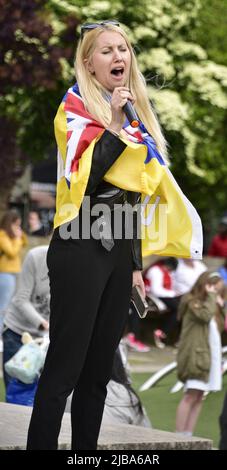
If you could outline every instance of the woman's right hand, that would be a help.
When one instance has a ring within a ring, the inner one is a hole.
[[[133,105],[135,101],[135,100],[127,87],[116,87],[113,92],[110,105],[111,103],[112,118],[109,127],[111,129],[118,133],[120,132],[124,123],[125,119],[125,115],[122,109],[125,104],[126,104],[129,99]]]
[[[225,300],[223,299],[221,295],[218,294],[217,297],[217,302],[220,307],[223,308],[225,304]]]
[[[21,238],[22,236],[22,230],[20,226],[16,223],[15,224],[11,224],[11,229],[15,238]]]

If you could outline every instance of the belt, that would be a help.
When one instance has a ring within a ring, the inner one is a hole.
[[[90,207],[92,208],[94,205],[99,204],[105,204],[109,207],[111,211],[114,210],[114,205],[117,204],[123,204],[126,202],[127,198],[127,192],[124,190],[120,190],[118,193],[112,196],[106,197],[104,195],[101,197],[94,197],[90,196]]]
[[[109,251],[114,247],[114,241],[112,233],[111,224],[112,214],[114,217],[114,213],[110,214],[104,210],[102,215],[98,217],[94,215],[97,232],[99,233],[101,243],[106,250]],[[90,203],[88,207],[82,203],[81,209],[79,213],[79,219],[84,211],[89,214],[91,210],[96,204],[104,204],[109,207],[112,212],[115,208],[115,204],[122,205],[126,202],[127,198],[127,191],[121,190],[116,194],[109,197],[94,197],[90,196]],[[59,227],[54,230],[53,238],[59,238]]]

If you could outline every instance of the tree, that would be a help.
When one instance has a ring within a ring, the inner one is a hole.
[[[214,0],[207,2],[207,0],[200,0],[201,6],[196,26],[196,28],[191,31],[192,40],[199,43],[207,52],[209,58],[218,63],[227,66],[227,39],[226,30],[227,8],[227,4],[226,0]]]
[[[69,44],[78,22],[77,18],[69,18],[66,14],[62,26],[50,11],[47,0],[13,0],[9,2],[5,0],[0,0],[0,86],[1,90],[0,109],[2,136],[2,147],[1,162],[5,164],[7,155],[7,179],[2,171],[0,178],[0,184],[2,197],[7,198],[7,193],[18,174],[19,170],[23,168],[26,162],[38,158],[42,158],[49,152],[49,148],[54,145],[53,126],[53,119],[57,102],[64,93],[64,79],[70,67],[66,61],[71,59],[73,52],[73,42]]]

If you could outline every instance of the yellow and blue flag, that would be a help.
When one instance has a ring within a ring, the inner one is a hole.
[[[120,139],[126,144],[126,148],[104,176],[105,181],[125,190],[141,193],[141,227],[142,249],[143,257],[152,254],[198,259],[202,259],[202,227],[200,218],[194,207],[182,192],[157,148],[155,141],[148,133],[142,123],[137,129],[132,128],[126,120]],[[55,228],[66,222],[73,220],[78,215],[85,193],[91,168],[93,150],[96,143],[104,131],[103,125],[96,121],[86,110],[77,84],[68,90],[59,107],[55,120],[55,132],[58,149],[58,174],[56,208],[54,223]]]

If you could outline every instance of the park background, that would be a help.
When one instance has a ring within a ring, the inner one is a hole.
[[[25,214],[29,209],[31,191],[28,183],[35,179],[34,172],[36,167],[47,175],[49,168],[54,168],[54,175],[48,176],[49,189],[53,187],[56,177],[56,149],[53,128],[53,120],[59,104],[65,92],[75,81],[73,66],[75,52],[81,23],[109,19],[118,19],[126,30],[133,44],[141,70],[147,80],[149,95],[161,122],[169,147],[171,169],[182,189],[197,209],[202,219],[205,237],[205,251],[221,217],[227,213],[226,193],[227,165],[226,127],[227,123],[227,36],[226,32],[227,0],[137,0],[119,1],[45,0],[0,0],[0,169],[0,213],[10,206],[19,206]],[[174,395],[168,393],[176,378],[173,373],[155,388],[141,395],[154,427],[174,431],[175,411],[181,392]],[[214,439],[214,444],[218,445],[218,416],[220,412],[226,386],[226,376],[221,394],[211,394],[207,397],[197,429],[197,434]],[[149,374],[134,374],[133,379],[137,389]],[[0,383],[1,394],[3,398],[2,382]],[[45,202],[50,209],[51,203]]]

